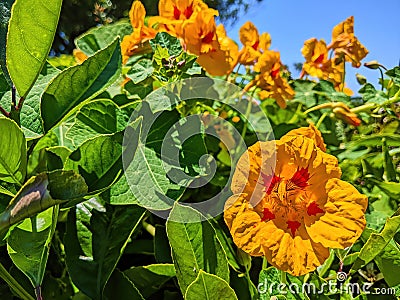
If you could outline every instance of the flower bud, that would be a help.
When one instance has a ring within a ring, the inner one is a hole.
[[[372,61],[364,63],[364,66],[371,69],[377,69],[381,66],[378,61],[374,60],[375,61]]]
[[[349,124],[354,126],[358,126],[361,124],[361,120],[359,119],[355,113],[353,113],[347,105],[341,102],[335,104],[334,103],[332,112],[333,112],[336,118],[340,119]]]
[[[364,76],[358,73],[356,75],[357,82],[361,85],[363,85],[367,82],[367,78]]]

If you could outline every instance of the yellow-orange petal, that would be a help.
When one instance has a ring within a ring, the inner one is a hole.
[[[321,133],[314,125],[315,124],[310,124],[309,127],[303,127],[295,129],[292,130],[287,133],[286,136],[294,136],[298,135],[308,137],[312,139],[314,141],[318,148],[325,152],[326,151],[326,147]]]
[[[253,23],[249,21],[242,25],[242,26],[239,31],[239,38],[243,45],[252,47],[255,49],[259,48],[258,47],[259,41],[259,34],[257,29]]]
[[[341,34],[345,34],[351,36],[355,35],[354,34],[354,18],[355,17],[351,16],[344,21],[338,24],[333,28],[332,35],[332,41],[333,41],[338,38]]]
[[[276,156],[277,160],[276,165],[276,173],[285,178],[291,178],[298,168],[306,168],[310,175],[308,182],[313,192],[308,196],[314,198],[323,197],[326,195],[325,186],[328,180],[332,178],[340,178],[341,174],[337,158],[332,155],[326,153],[316,146],[315,142],[310,138],[303,136],[290,136],[286,135],[281,138],[282,145],[277,145],[277,152]]]
[[[259,40],[259,49],[263,50],[261,51],[265,51],[269,50],[269,49],[271,45],[271,37],[269,33],[265,32],[261,34]]]
[[[259,214],[251,209],[245,209],[233,219],[232,225],[230,229],[231,234],[233,238],[234,243],[241,249],[247,253],[253,256],[263,256],[264,254],[263,244],[265,243],[265,238],[274,232],[273,231],[277,229],[271,222],[262,222]],[[246,202],[244,205],[249,206]]]
[[[248,195],[246,194],[235,194],[228,198],[229,199],[225,202],[224,209],[224,219],[229,229],[231,229],[233,221],[237,216],[239,214],[246,210],[248,203],[247,199]]]
[[[262,179],[261,172],[265,174],[271,174],[275,169],[275,154],[276,144],[280,144],[280,141],[269,141],[265,142],[258,142],[251,146],[240,158],[237,163],[235,172],[232,179],[231,189],[234,194],[247,193],[252,199],[251,203],[255,206],[263,197],[265,187]]]
[[[237,246],[244,251],[253,256],[265,256],[270,264],[292,275],[297,276],[303,275],[314,270],[324,262],[329,255],[329,250],[320,244],[312,241],[302,225],[300,226],[299,233],[294,237],[286,230],[284,230],[282,224],[277,225],[273,220],[265,222],[256,211],[254,211],[244,198],[235,202],[241,205],[232,205],[238,213],[232,219],[230,230],[234,241]],[[240,207],[239,211],[236,207]]]
[[[364,214],[368,204],[368,200],[366,196],[358,192],[358,190],[350,184],[339,179],[335,178],[329,180],[326,184],[327,199],[325,203],[317,198],[316,203],[326,212],[321,216],[306,216],[305,221],[306,229],[312,240],[321,244],[326,247],[343,249],[352,245],[360,236],[366,226],[366,222]]]
[[[131,8],[129,12],[129,16],[131,24],[133,28],[139,28],[143,26],[144,26],[144,20],[146,15],[146,11],[141,1],[136,0],[136,1],[133,2]]]
[[[293,238],[290,233],[285,232],[278,228],[274,229],[270,229],[266,238],[264,239],[263,250],[268,262],[277,268],[294,276],[300,276],[306,274],[315,270],[318,266],[322,265],[329,256],[329,250],[320,244],[312,241],[302,225],[299,229],[299,234]],[[267,222],[272,224],[274,222]]]

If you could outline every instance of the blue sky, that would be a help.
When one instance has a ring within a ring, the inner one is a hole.
[[[254,4],[246,14],[239,16],[239,20],[234,25],[227,28],[228,36],[240,43],[238,33],[241,25],[249,20],[256,25],[260,33],[269,32],[272,38],[271,48],[280,52],[282,62],[290,67],[294,72],[293,63],[305,61],[300,52],[304,41],[312,37],[325,40],[328,44],[331,40],[331,33],[334,26],[353,14],[354,18],[354,31],[361,43],[368,49],[369,53],[363,62],[377,60],[382,64],[389,68],[399,65],[400,55],[400,29],[399,24],[400,0],[384,0],[380,1],[366,0],[339,0],[326,2],[314,0],[264,0],[259,4]],[[346,83],[356,93],[360,87],[355,78],[355,74],[359,73],[367,77],[370,82],[377,86],[380,71],[368,69],[362,66],[358,69],[352,68],[349,63],[346,67]]]

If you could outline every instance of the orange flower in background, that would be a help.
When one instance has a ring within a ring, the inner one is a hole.
[[[159,11],[159,16],[152,17],[148,20],[150,25],[157,24],[159,31],[165,31],[177,37],[182,37],[183,33],[183,28],[186,21],[192,18],[196,14],[200,11],[208,9],[207,4],[200,0],[160,0],[158,5]]]
[[[264,33],[260,36],[257,29],[252,22],[247,21],[240,29],[239,34],[240,40],[244,46],[241,50],[239,54],[239,63],[247,65],[256,63],[255,62],[262,53],[264,51],[268,50],[271,44],[271,38],[268,33]]]
[[[76,62],[79,63],[79,64],[84,62],[88,57],[84,52],[78,49],[74,49],[73,51],[73,55],[75,59]]]
[[[304,45],[301,51],[303,55],[306,60],[303,66],[303,70],[308,74],[315,77],[320,78],[324,78],[328,76],[328,74],[332,72],[332,62],[328,56],[328,50],[325,41],[323,40],[318,41],[316,38],[312,38],[304,42]]]
[[[239,52],[237,44],[231,39],[226,35],[225,27],[221,24],[216,27],[216,32],[218,44],[216,49],[204,54],[200,54],[197,61],[209,74],[216,76],[222,76],[230,73],[233,69],[237,63],[238,53]]]
[[[213,9],[206,9],[197,13],[193,19],[189,21],[185,26],[183,30],[183,37],[185,46],[187,51],[193,54],[197,55],[210,52],[218,48],[218,44],[216,31],[215,16],[218,16],[218,12]]]
[[[150,27],[145,26],[144,21],[146,14],[145,9],[143,5],[140,1],[134,1],[131,8],[129,12],[130,21],[133,28],[133,33],[124,37],[121,43],[121,50],[123,58],[123,63],[126,63],[129,58],[135,54],[140,53],[149,49],[144,43],[152,39],[157,35],[157,31]]]
[[[353,67],[360,67],[362,59],[368,54],[368,50],[359,42],[357,38],[354,34],[354,17],[352,16],[335,26],[332,32],[332,42],[328,47],[334,49],[335,53],[335,60],[340,61],[344,57],[345,61],[351,62]]]
[[[312,38],[304,42],[304,45],[301,51],[306,61],[303,65],[301,77],[305,74],[309,74],[311,76],[330,81],[334,84],[336,90],[340,91],[344,91],[346,94],[351,95],[353,94],[351,90],[344,87],[343,79],[344,73],[344,62],[340,62],[336,64],[334,59],[329,59],[328,48],[324,40],[317,40],[316,38]]]
[[[329,247],[342,249],[350,246],[358,239],[366,225],[364,214],[367,206],[367,197],[359,193],[351,184],[340,180],[341,172],[336,158],[322,151],[311,138],[299,135],[286,135],[277,141],[259,142],[250,147],[242,156],[238,162],[231,186],[233,194],[226,203],[224,217],[236,245],[241,249],[253,256],[265,256],[269,263],[278,268],[295,276],[303,275],[316,269],[329,257]],[[299,131],[307,131],[310,129],[299,129]]]
[[[284,68],[280,60],[280,56],[279,52],[266,50],[259,58],[257,62],[254,67],[255,71],[261,73],[255,77],[255,81],[250,84],[255,84],[263,90],[259,92],[259,96],[261,100],[268,98],[274,98],[279,106],[282,108],[286,108],[286,99],[292,99],[294,96],[294,90],[291,88],[286,79],[281,76],[281,70]]]

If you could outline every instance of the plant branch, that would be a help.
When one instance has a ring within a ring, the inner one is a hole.
[[[1,263],[0,264],[0,276],[21,299],[28,300],[35,300],[16,280],[11,276]]]

